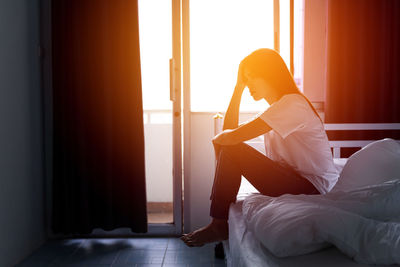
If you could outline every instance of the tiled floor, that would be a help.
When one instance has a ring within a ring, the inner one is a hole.
[[[225,260],[215,258],[214,253],[215,244],[211,244],[196,248],[188,248],[182,241],[177,238],[119,238],[117,239],[74,239],[49,241],[33,254],[17,265],[18,267],[45,266],[108,266],[123,267],[132,266],[139,267],[174,266],[178,267],[216,266],[220,267],[225,266]]]

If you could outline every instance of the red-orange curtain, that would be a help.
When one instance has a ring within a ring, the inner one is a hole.
[[[400,1],[396,0],[328,0],[328,23],[327,32],[328,40],[327,83],[325,117],[325,121],[329,123],[385,123],[400,122]],[[400,137],[398,133],[378,133],[373,137],[370,132],[358,134],[359,138],[364,138]]]
[[[328,54],[327,77],[326,122],[400,122],[400,0],[328,0]]]
[[[126,226],[135,232],[147,232],[143,116],[142,103],[137,0],[52,0],[52,66],[53,88],[53,151],[54,155],[53,176],[53,232],[66,234],[89,233],[95,228],[110,230]]]

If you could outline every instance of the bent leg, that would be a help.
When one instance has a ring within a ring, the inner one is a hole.
[[[256,150],[245,144],[242,143],[234,146],[221,146],[215,145],[217,160],[217,164],[211,198],[211,203],[210,214],[213,219],[209,225],[182,236],[182,240],[189,246],[201,246],[206,243],[224,240],[228,238],[228,224],[227,222],[230,203],[235,201],[237,193],[239,189],[242,174],[263,194],[273,196],[277,196],[285,193],[298,194],[302,193],[307,194],[317,192],[313,185],[294,171],[275,162]]]
[[[242,175],[262,194],[270,196],[279,196],[286,193],[293,194],[314,194],[319,193],[311,183],[289,167],[284,166],[270,159],[245,143],[241,143],[233,146],[221,146],[219,152],[211,197],[212,203],[211,202],[210,214],[213,218],[224,219],[228,219],[229,204],[235,201],[240,185]]]
[[[274,161],[250,146],[242,143],[236,146],[239,151],[240,152],[228,153],[234,163],[239,167],[241,173],[262,194],[275,197],[284,194],[311,194],[318,193],[318,191],[311,182],[310,182],[289,166],[284,166]],[[232,148],[228,148],[229,151]]]

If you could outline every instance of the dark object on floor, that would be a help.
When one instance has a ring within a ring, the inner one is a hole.
[[[223,245],[222,242],[220,242],[216,244],[214,249],[215,255],[215,257],[219,259],[223,259],[225,258]]]

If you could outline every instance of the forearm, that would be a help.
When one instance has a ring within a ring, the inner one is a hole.
[[[258,118],[255,119],[249,122],[247,122],[243,124],[239,127],[233,130],[230,134],[232,139],[235,144],[249,140],[259,136],[271,130],[270,126],[263,121],[262,119]]]
[[[225,116],[224,121],[223,130],[230,129],[234,129],[238,127],[239,113],[240,104],[243,91],[243,90],[237,87],[235,87],[235,89],[227,110]]]
[[[256,118],[251,121],[247,122],[243,124],[239,127],[232,129],[225,130],[219,134],[213,139],[213,143],[219,145],[234,145],[254,138],[271,130],[271,127],[260,118]]]

